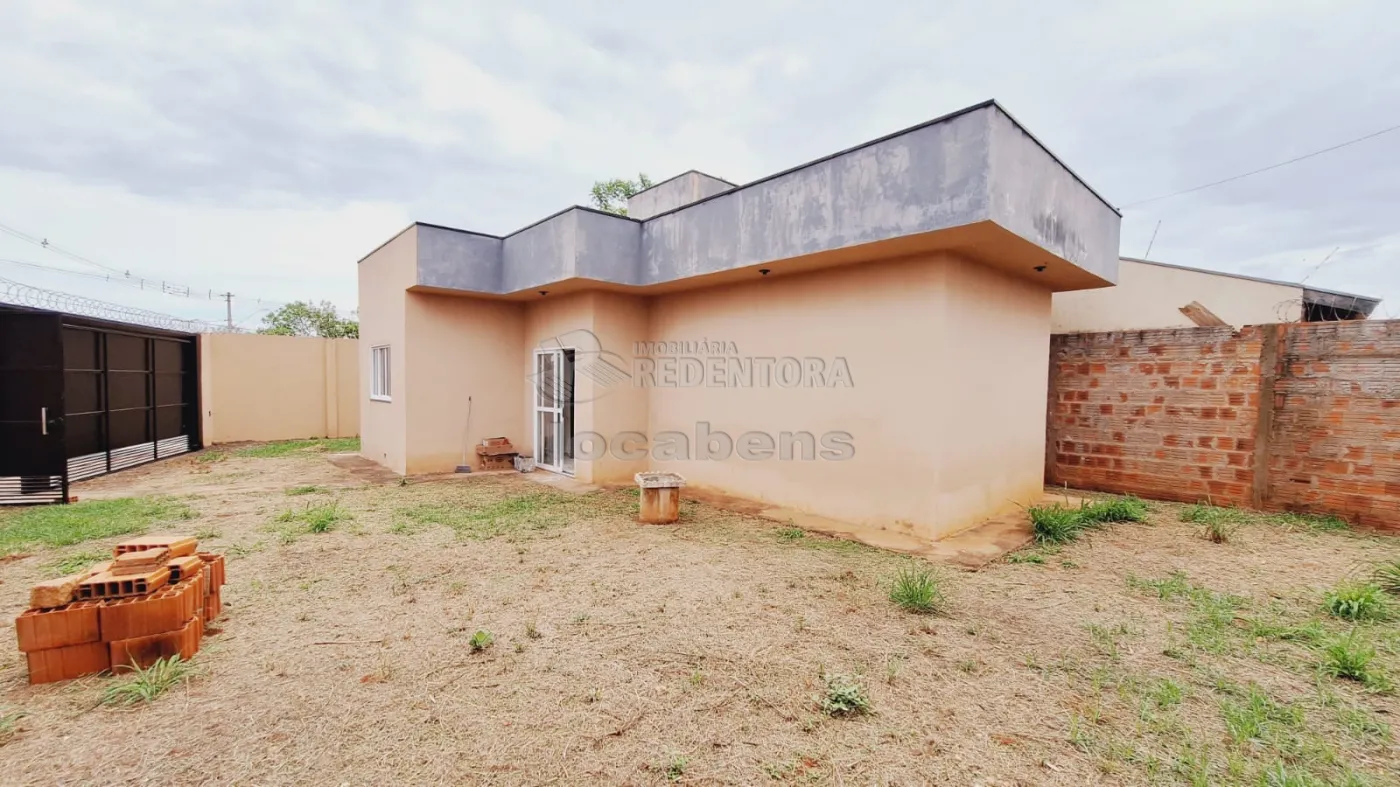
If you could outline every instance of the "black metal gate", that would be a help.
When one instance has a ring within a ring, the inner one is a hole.
[[[62,502],[68,498],[68,483],[199,449],[198,351],[194,335],[18,307],[0,306],[0,503]]]

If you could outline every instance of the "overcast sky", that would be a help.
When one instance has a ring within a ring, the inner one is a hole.
[[[988,98],[996,98],[1109,201],[1120,206],[1243,172],[1400,124],[1400,6],[1387,2],[968,2],[869,3],[793,1],[487,3],[257,0],[224,3],[9,0],[0,4],[0,222],[114,268],[212,291],[234,291],[234,316],[253,326],[269,300],[329,299],[348,311],[356,302],[355,261],[414,219],[503,234],[585,198],[593,180],[644,171],[658,180],[692,167],[741,183]],[[1124,210],[1121,252],[1141,257],[1159,220],[1153,259],[1287,280],[1386,298],[1377,315],[1400,313],[1400,134],[1393,133],[1224,186]],[[180,315],[223,319],[224,302],[182,298],[0,262],[0,277]],[[0,259],[101,272],[2,233]]]

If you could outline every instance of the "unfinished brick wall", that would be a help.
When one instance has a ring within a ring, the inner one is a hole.
[[[1052,337],[1047,475],[1049,483],[1083,489],[1131,493],[1149,497],[1192,502],[1208,498],[1224,505],[1249,505],[1254,475],[1253,458],[1259,385],[1260,331],[1251,328],[1237,336],[1230,328],[1214,328],[1058,335]]]
[[[1046,475],[1048,484],[1174,500],[1334,514],[1365,526],[1400,530],[1400,320],[1251,326],[1237,333],[1229,328],[1204,328],[1052,336]]]
[[[1267,505],[1278,509],[1336,514],[1361,525],[1400,529],[1400,320],[1277,326],[1279,349],[1274,382],[1269,447]]]

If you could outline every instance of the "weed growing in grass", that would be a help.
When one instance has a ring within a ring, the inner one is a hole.
[[[198,454],[196,458],[198,462],[207,464],[221,462],[227,459],[227,453],[221,450],[212,450],[206,450]]]
[[[1203,538],[1214,543],[1227,543],[1245,520],[1245,514],[1235,509],[1214,506],[1207,503],[1189,506],[1182,510],[1181,521],[1201,525],[1201,533]]]
[[[1191,587],[1188,575],[1180,571],[1174,571],[1167,578],[1159,580],[1144,580],[1132,575],[1127,576],[1127,583],[1131,588],[1141,590],[1151,590],[1156,593],[1161,600],[1170,600],[1187,594],[1191,591]]]
[[[1387,691],[1392,688],[1391,681],[1386,674],[1373,664],[1376,656],[1376,649],[1363,638],[1358,638],[1359,631],[1353,629],[1347,636],[1336,638],[1322,648],[1321,671],[1333,677],[1357,681],[1369,688],[1379,691]]]
[[[676,753],[671,755],[664,765],[661,769],[668,781],[676,782],[682,779],[689,763],[689,758],[679,753]]]
[[[1221,703],[1221,710],[1227,731],[1234,743],[1243,744],[1253,741],[1268,743],[1276,742],[1291,731],[1303,728],[1305,717],[1302,708],[1295,705],[1277,703],[1255,685],[1250,685],[1241,701],[1226,700]]]
[[[1055,504],[1047,506],[1032,506],[1028,510],[1035,539],[1040,543],[1065,543],[1075,540],[1083,526],[1077,511]]]
[[[1390,614],[1389,605],[1379,585],[1367,582],[1345,582],[1328,591],[1324,598],[1324,607],[1328,613],[1336,617],[1352,621],[1377,621],[1387,619]]]
[[[41,545],[50,547],[67,546],[95,539],[143,532],[155,524],[192,520],[197,515],[184,502],[168,497],[151,497],[85,501],[66,505],[32,507],[0,512],[0,554],[13,554],[25,548]]]
[[[944,596],[941,586],[941,577],[928,568],[904,566],[895,577],[889,594],[890,600],[905,611],[920,614],[928,614],[938,611],[944,601]]]
[[[1013,564],[1034,564],[1043,565],[1045,562],[1045,557],[1041,552],[1035,551],[1020,551],[1009,553],[1006,557],[1006,562]]]
[[[869,713],[872,707],[866,690],[855,678],[842,675],[828,675],[825,680],[825,690],[819,701],[820,709],[827,715],[833,717],[847,717]]]
[[[1265,515],[1261,520],[1265,523],[1283,527],[1290,530],[1312,532],[1334,532],[1351,530],[1347,521],[1334,515],[1286,512],[1282,513]]]
[[[193,675],[193,665],[176,655],[158,660],[148,668],[141,668],[133,664],[133,674],[128,680],[108,687],[104,692],[101,700],[103,704],[132,705],[144,702],[152,702],[167,690],[186,681]]]
[[[1145,501],[1131,496],[1088,502],[1082,505],[1079,511],[1080,517],[1087,526],[1111,523],[1132,522],[1143,522],[1148,512],[1148,506]]]
[[[287,489],[285,493],[288,496],[301,496],[325,492],[326,490],[322,487],[314,485],[306,485],[302,486],[298,486]]]
[[[110,560],[112,556],[110,551],[93,551],[89,550],[71,554],[45,565],[49,574],[55,577],[68,576],[89,569],[93,564]]]
[[[16,733],[19,721],[27,715],[26,712],[19,710],[0,712],[0,745],[3,745],[11,740]]]
[[[240,457],[257,458],[275,458],[302,453],[343,453],[358,452],[360,448],[360,438],[334,438],[330,439],[312,439],[281,441],[246,447],[238,450],[236,455]]]
[[[1400,595],[1400,558],[1380,565],[1374,570],[1373,579],[1374,583],[1389,594]]]
[[[415,525],[442,525],[452,528],[460,537],[479,540],[548,529],[564,525],[571,507],[577,503],[575,498],[547,490],[543,490],[476,505],[446,503],[425,503],[398,510],[397,515]]]
[[[1184,696],[1185,690],[1180,684],[1169,678],[1163,678],[1155,682],[1149,691],[1149,696],[1158,708],[1165,709],[1180,704]]]
[[[535,621],[531,620],[526,623],[525,628],[525,634],[530,639],[540,639],[543,635],[538,629]]]
[[[1040,544],[1055,544],[1071,542],[1078,538],[1083,530],[1117,522],[1139,522],[1145,520],[1148,508],[1144,501],[1130,496],[1083,503],[1077,510],[1056,504],[1045,506],[1033,506],[1027,509],[1036,539]]]
[[[284,544],[292,543],[301,535],[309,533],[315,534],[326,533],[333,529],[337,523],[353,519],[353,516],[343,509],[337,500],[329,503],[314,506],[309,504],[304,508],[285,511],[277,517],[276,521],[284,526],[275,529]]]
[[[1375,713],[1367,708],[1359,706],[1346,706],[1337,711],[1337,721],[1353,738],[1364,741],[1378,741],[1383,742],[1390,741],[1392,737],[1390,726],[1379,719]]]
[[[483,630],[476,630],[468,642],[469,647],[472,652],[480,652],[492,646],[494,642],[494,637],[489,631]]]
[[[1326,637],[1327,632],[1318,621],[1310,620],[1300,624],[1293,624],[1255,619],[1250,619],[1248,623],[1248,633],[1251,638],[1313,644],[1319,642]]]
[[[794,527],[787,527],[785,528],[780,528],[775,531],[775,536],[779,541],[788,542],[798,541],[806,537],[806,533],[802,529]]]

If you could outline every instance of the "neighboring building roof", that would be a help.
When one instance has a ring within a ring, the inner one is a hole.
[[[1177,269],[1212,275],[1216,275],[1268,284],[1298,288],[1303,291],[1303,303],[1350,311],[1368,317],[1380,302],[1380,298],[1314,287],[1302,283],[1285,281],[1234,273],[1130,257],[1119,257],[1124,261]]]
[[[505,236],[419,225],[418,285],[488,294],[522,293],[571,279],[644,287],[953,228],[988,224],[1030,243],[1052,268],[1046,284],[1061,275],[1062,288],[1102,286],[1116,280],[1119,213],[992,100],[638,220],[574,206]]]
[[[691,174],[700,175],[713,180],[725,183],[732,187],[737,187],[741,185],[695,169],[689,169],[676,175],[654,183],[650,186],[637,192],[633,195],[634,197],[665,185],[670,182]]]

